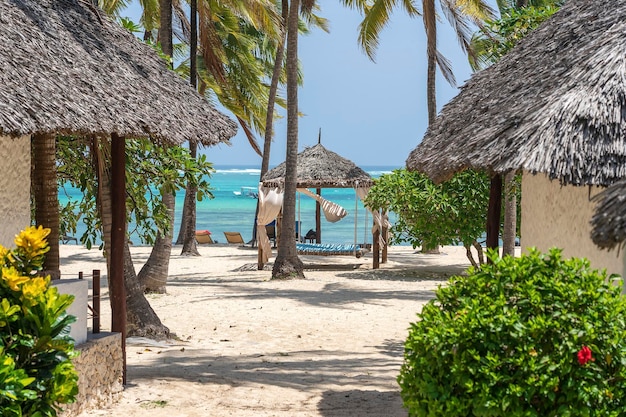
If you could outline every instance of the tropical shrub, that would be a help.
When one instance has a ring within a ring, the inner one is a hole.
[[[41,270],[48,247],[45,239],[49,233],[49,229],[30,227],[21,232],[15,239],[16,249],[10,250],[0,246],[0,413],[3,417],[16,416],[56,416],[60,404],[73,402],[77,393],[77,374],[71,361],[75,354],[73,340],[69,337],[68,326],[75,318],[66,314],[66,310],[73,300],[73,296],[59,294],[56,288],[50,285],[50,278],[38,276],[37,272]]]
[[[621,293],[621,280],[602,271],[593,270],[586,259],[562,259],[560,249],[552,249],[546,255],[532,249],[527,256],[499,258],[494,251],[487,256],[493,261],[480,269],[470,268],[468,276],[457,276],[436,292],[436,298],[425,305],[416,322],[411,324],[409,335],[406,341],[404,361],[398,379],[404,404],[411,416],[538,416],[626,416],[626,303]]]

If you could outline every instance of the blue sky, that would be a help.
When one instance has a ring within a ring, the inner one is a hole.
[[[317,29],[299,39],[299,54],[304,75],[304,84],[299,90],[299,109],[303,116],[299,121],[299,150],[317,144],[319,128],[322,130],[322,145],[361,166],[381,165],[402,168],[411,150],[420,142],[427,126],[426,93],[426,43],[422,20],[418,18],[411,19],[400,9],[395,10],[390,24],[382,33],[375,63],[369,60],[357,44],[358,26],[362,18],[357,12],[340,5],[338,1],[320,1],[320,15],[327,18],[330,24],[330,33]],[[232,146],[221,145],[202,150],[214,165],[261,165],[261,159],[251,148],[242,130],[231,140]],[[438,47],[451,62],[459,87],[472,75],[469,64],[447,22],[442,21],[438,30]],[[285,160],[286,122],[286,117],[276,123],[270,161],[272,167]],[[438,71],[437,90],[438,109],[458,93],[458,88],[449,86]],[[137,6],[131,6],[127,15],[138,22]],[[258,135],[257,140],[262,148],[263,138]]]

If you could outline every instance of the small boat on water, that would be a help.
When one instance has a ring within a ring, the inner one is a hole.
[[[233,194],[237,196],[242,196],[252,198],[258,198],[258,189],[255,187],[241,187],[240,191],[233,191]]]

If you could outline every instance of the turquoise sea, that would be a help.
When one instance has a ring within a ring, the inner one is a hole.
[[[257,199],[249,196],[235,194],[241,192],[242,187],[258,187],[260,171],[259,167],[243,166],[215,166],[216,171],[209,180],[214,198],[197,202],[197,230],[211,230],[213,239],[225,244],[224,231],[239,231],[246,242],[251,240]],[[327,223],[322,213],[322,239],[324,243],[352,243],[355,239],[355,224],[358,243],[370,243],[372,219],[360,201],[356,201],[355,191],[351,189],[322,189],[322,196],[342,206],[348,211],[348,215],[337,223]],[[315,200],[298,193],[299,203],[296,207],[296,218],[300,217],[303,233],[315,228]],[[184,191],[177,192],[174,237],[178,236],[180,217],[184,199]],[[391,166],[363,166],[362,168],[375,178],[384,173],[388,173],[399,167]],[[85,226],[79,223],[78,236],[82,235]],[[131,239],[136,245],[140,243],[137,237]],[[65,201],[66,196],[60,195],[61,204]]]

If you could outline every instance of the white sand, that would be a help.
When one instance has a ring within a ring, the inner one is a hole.
[[[84,412],[80,416],[139,416],[162,417],[201,416],[282,417],[327,416],[405,416],[396,380],[402,360],[403,346],[409,324],[425,302],[433,297],[433,290],[452,274],[463,272],[469,264],[461,247],[444,247],[440,255],[423,255],[408,247],[391,247],[389,262],[372,271],[372,253],[360,259],[348,256],[337,257],[301,256],[305,263],[322,265],[318,270],[305,270],[306,280],[270,281],[271,271],[234,272],[241,266],[256,263],[256,250],[218,244],[200,246],[201,257],[181,257],[179,246],[173,249],[167,295],[148,295],[151,306],[179,340],[156,343],[129,340],[127,348],[128,382],[121,401],[110,409]],[[90,275],[93,268],[106,273],[106,266],[100,252],[65,244],[61,249],[63,277],[73,277],[80,271]],[[110,328],[110,303],[103,287],[103,331]],[[147,258],[150,248],[132,248],[137,270]]]

